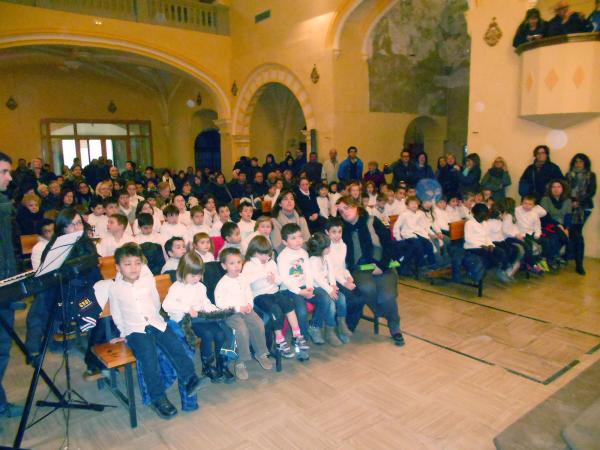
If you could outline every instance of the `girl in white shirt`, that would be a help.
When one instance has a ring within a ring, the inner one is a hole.
[[[488,219],[484,223],[490,238],[495,246],[504,250],[509,264],[511,265],[507,271],[508,277],[513,277],[520,267],[524,252],[524,251],[520,245],[515,245],[506,239],[503,230],[503,223],[501,219],[501,215],[497,207],[494,205],[490,210]]]
[[[331,240],[327,235],[321,232],[316,232],[309,240],[307,244],[308,253],[315,286],[324,290],[332,301],[325,317],[325,330],[324,337],[326,342],[333,346],[338,346],[349,342],[352,333],[348,328],[346,321],[347,311],[347,306],[345,296],[340,294],[334,273],[329,266],[329,262],[326,257],[330,252]]]
[[[220,356],[221,349],[227,337],[226,333],[221,324],[222,319],[234,313],[232,309],[223,311],[219,310],[207,297],[206,288],[201,282],[204,271],[204,265],[200,256],[193,252],[189,252],[181,258],[176,272],[178,280],[172,284],[166,297],[162,304],[163,310],[185,330],[187,326],[187,317],[191,318],[191,328],[195,336],[199,337],[201,341],[200,349],[203,375],[207,376],[214,384],[224,380],[229,383],[234,380],[234,376],[228,370],[225,359]],[[215,366],[215,354],[217,357]]]
[[[407,241],[411,241],[406,245],[410,245],[410,252],[416,257],[418,266],[423,267],[429,266],[432,269],[436,264],[433,244],[430,239],[429,234],[429,227],[430,225],[424,212],[419,209],[420,201],[416,197],[412,196],[406,199],[406,210],[398,218],[394,224],[392,231],[394,238],[398,241],[402,240]]]
[[[270,235],[273,229],[271,218],[267,216],[261,216],[257,218],[254,227],[254,231],[245,238],[242,238],[242,254],[246,254],[247,248],[251,240],[255,237],[260,235],[264,236],[268,239],[270,239]]]
[[[214,246],[212,241],[209,235],[205,232],[200,232],[193,236],[192,246],[194,251],[200,256],[204,263],[212,262],[215,261],[214,252]]]
[[[539,257],[536,257],[533,253],[531,245],[526,245],[525,236],[519,228],[515,216],[515,211],[516,203],[513,198],[507,197],[498,201],[496,206],[500,214],[500,218],[502,222],[502,231],[506,242],[510,243],[514,246],[519,248],[519,254],[522,255],[522,260],[529,271],[536,274],[540,274],[543,270],[539,263]]]
[[[290,358],[296,356],[300,361],[309,359],[308,351],[309,347],[301,333],[296,314],[294,300],[284,291],[280,291],[281,280],[276,263],[272,260],[273,248],[267,237],[259,235],[253,238],[248,245],[242,274],[250,285],[252,292],[255,306],[264,314],[268,314],[273,321],[273,325],[277,347],[283,357]],[[294,341],[294,351],[288,344],[282,331],[286,316],[291,327]]]
[[[316,200],[319,207],[320,215],[325,218],[327,218],[331,215],[332,207],[331,202],[329,196],[329,192],[327,184],[321,184],[318,188],[318,196]]]

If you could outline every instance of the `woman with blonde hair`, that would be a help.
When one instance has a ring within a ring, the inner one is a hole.
[[[481,190],[488,189],[492,192],[492,199],[496,202],[505,198],[506,188],[512,184],[511,178],[508,171],[507,165],[503,157],[500,156],[495,158],[491,168],[487,172],[484,176],[481,182]]]
[[[95,191],[96,195],[97,196],[103,199],[106,199],[111,197],[112,193],[112,182],[108,181],[105,180],[97,184]]]

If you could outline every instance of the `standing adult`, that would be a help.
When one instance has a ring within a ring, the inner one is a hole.
[[[474,192],[479,191],[480,185],[479,183],[481,178],[480,157],[476,152],[471,154],[467,155],[464,168],[458,173],[459,189],[461,193]]]
[[[345,160],[341,162],[338,171],[338,177],[340,181],[347,183],[353,181],[359,181],[362,179],[363,169],[363,162],[357,157],[358,149],[354,146],[350,146],[347,151],[348,156]]]
[[[362,296],[373,311],[379,316],[384,317],[387,321],[391,336],[397,346],[404,346],[404,339],[400,330],[400,319],[397,302],[397,287],[398,279],[395,270],[388,267],[392,257],[393,242],[388,228],[383,225],[379,219],[369,215],[361,208],[360,203],[349,196],[344,196],[337,202],[337,210],[344,223],[342,238],[347,247],[346,263]],[[362,311],[353,311],[348,314],[348,324],[351,329],[355,328],[361,316]],[[363,267],[366,265],[373,265],[375,269]]]
[[[289,223],[295,223],[300,226],[304,242],[307,242],[310,237],[310,233],[306,219],[300,214],[296,208],[296,200],[293,191],[283,189],[278,197],[272,211],[272,221],[273,227],[270,238],[272,244],[277,253],[280,253],[284,247],[281,236],[281,230],[283,226]]]
[[[547,30],[547,24],[541,17],[540,10],[536,8],[532,8],[527,10],[525,18],[518,28],[513,40],[513,47],[517,48],[519,45],[540,39],[546,36]]]
[[[35,181],[39,184],[44,184],[48,185],[49,183],[57,178],[55,174],[44,168],[43,163],[41,159],[36,157],[31,162],[31,167]]]
[[[280,169],[279,168],[279,163],[278,165],[273,154],[267,154],[265,161],[265,163],[262,167],[263,172],[268,178],[268,176],[271,172],[275,172]]]
[[[489,189],[492,193],[492,198],[495,202],[505,198],[505,192],[507,187],[512,183],[505,160],[501,157],[497,157],[494,161],[491,167],[484,176],[481,182],[481,189]]]
[[[301,167],[301,171],[307,172],[306,173],[309,181],[313,184],[318,183],[321,179],[322,172],[323,168],[323,164],[318,161],[316,152],[311,152],[309,155],[309,161]]]
[[[534,162],[526,168],[519,181],[519,193],[521,196],[534,195],[538,202],[544,196],[548,184],[551,180],[564,178],[560,168],[550,160],[550,150],[548,146],[544,145],[537,145],[533,152]]]
[[[321,178],[329,184],[333,182],[338,181],[338,174],[340,163],[337,158],[337,149],[333,148],[329,150],[329,157],[323,164]]]
[[[561,0],[554,6],[555,16],[548,22],[547,35],[550,36],[556,36],[577,33],[588,32],[593,30],[593,26],[589,23],[581,13],[570,10],[569,3],[567,0]]]
[[[417,154],[415,168],[415,175],[416,183],[422,179],[434,179],[435,175],[431,167],[428,163],[428,158],[426,152],[421,152]]]
[[[416,173],[415,166],[411,160],[411,152],[405,148],[401,153],[400,159],[390,165],[384,165],[384,174],[393,173],[392,184],[395,190],[402,181],[410,186],[414,186],[416,182]]]
[[[445,158],[445,164],[441,164],[438,161],[438,170],[436,174],[438,181],[442,187],[443,193],[448,198],[457,194],[459,189],[459,175],[461,168],[457,163],[456,158],[453,153],[448,153]]]
[[[12,159],[6,154],[0,151],[0,235],[3,237],[0,240],[0,280],[13,276],[17,273],[15,254],[13,244],[13,218],[14,212],[12,202],[4,194],[12,180],[11,169]],[[0,416],[9,417],[21,416],[23,408],[8,402],[4,389],[1,383],[9,361],[12,341],[9,335],[4,328],[0,326]],[[7,324],[12,327],[14,323],[14,310],[10,308],[10,305],[4,305],[0,310],[0,315]]]
[[[572,213],[571,224],[569,228],[570,253],[575,260],[576,268],[576,272],[581,275],[585,275],[583,263],[584,253],[585,247],[583,235],[583,228],[594,207],[593,198],[596,193],[596,177],[595,173],[591,171],[591,162],[588,156],[582,153],[578,153],[572,158],[567,176],[567,180],[570,186],[573,210]]]

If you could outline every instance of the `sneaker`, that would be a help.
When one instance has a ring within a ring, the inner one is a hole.
[[[240,362],[235,365],[235,373],[236,377],[240,380],[247,380],[249,376],[244,362]]]
[[[292,350],[287,341],[283,341],[277,344],[277,349],[280,353],[282,357],[289,359],[294,357],[296,353]]]
[[[308,332],[309,336],[313,342],[314,343],[318,345],[321,345],[325,343],[325,341],[323,337],[321,329],[317,327],[315,327],[311,325],[312,326],[309,326]]]
[[[310,348],[307,342],[303,336],[299,335],[300,336],[295,337],[293,341],[294,341],[294,346],[297,346],[299,349],[304,350],[309,350]]]
[[[401,332],[397,332],[391,336],[392,339],[396,345],[401,347],[405,345],[405,341],[403,336]]]
[[[267,354],[257,357],[255,355],[255,358],[261,367],[265,370],[271,370],[273,366]]]
[[[18,417],[22,416],[22,415],[24,411],[24,407],[23,406],[10,403],[6,403],[0,410],[0,416],[3,417],[11,418]]]
[[[502,283],[506,283],[510,282],[510,279],[505,272],[499,269],[496,272],[496,276],[498,280]]]
[[[550,272],[550,268],[546,260],[544,259],[543,258],[538,264],[541,269],[545,272]]]

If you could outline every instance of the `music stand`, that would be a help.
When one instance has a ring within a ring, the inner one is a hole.
[[[51,273],[57,278],[60,289],[60,295],[51,312],[42,342],[42,346],[39,357],[34,365],[34,374],[31,381],[19,427],[13,443],[13,448],[20,448],[26,429],[38,423],[59,409],[78,409],[98,411],[103,411],[105,407],[115,407],[111,405],[107,405],[91,403],[84,399],[76,390],[72,388],[69,359],[68,345],[66,337],[70,319],[67,315],[63,287],[63,282],[67,279],[78,275],[79,271],[73,264],[65,264],[67,258],[82,235],[81,231],[59,236],[47,254],[43,263],[35,273],[36,277],[46,276]],[[67,388],[62,393],[44,371],[42,367],[52,334],[53,326],[60,309],[62,314],[63,326],[63,355]],[[27,423],[40,375],[58,401],[43,401],[39,400],[36,404],[43,407],[50,407],[54,409],[28,425]],[[76,259],[80,265],[85,266],[97,265],[97,255],[88,255]],[[31,356],[25,346],[19,346],[30,360]]]

